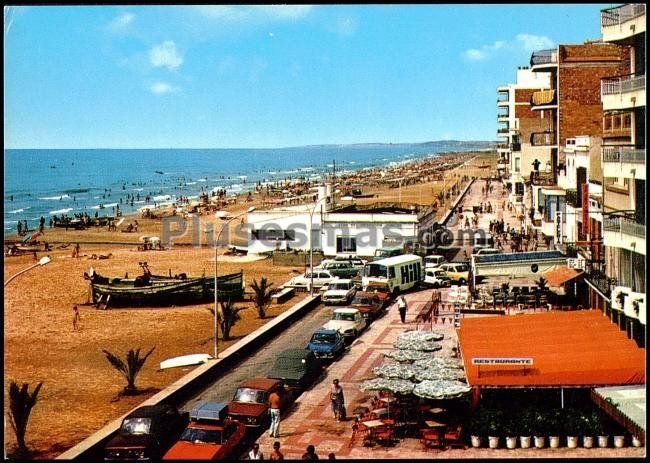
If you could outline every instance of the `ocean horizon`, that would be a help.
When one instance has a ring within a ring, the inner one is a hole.
[[[81,149],[4,149],[4,236],[16,233],[18,221],[27,220],[30,229],[37,228],[40,217],[44,217],[47,225],[54,215],[82,213],[105,215],[112,215],[112,208],[116,206],[125,214],[133,212],[145,204],[145,197],[149,196],[157,203],[173,202],[179,195],[197,199],[200,193],[225,187],[227,194],[244,193],[254,189],[258,183],[267,184],[289,179],[321,180],[336,168],[336,174],[347,173],[367,168],[382,168],[448,152],[475,151],[489,149],[492,142],[444,141],[440,142],[383,144],[379,143],[363,143],[348,145],[313,145],[284,148],[230,148],[208,149],[195,148]],[[126,203],[127,195],[135,196],[132,206]]]

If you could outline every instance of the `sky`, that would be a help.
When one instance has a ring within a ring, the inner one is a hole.
[[[400,143],[442,140],[496,140],[496,87],[515,81],[517,66],[528,66],[532,51],[600,39],[600,10],[611,4],[506,4],[502,5],[450,4],[436,5],[135,6],[25,6],[4,8],[4,142],[6,148],[272,148],[315,144]]]

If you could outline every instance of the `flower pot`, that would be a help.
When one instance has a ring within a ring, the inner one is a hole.
[[[573,448],[577,448],[578,444],[578,436],[567,436],[567,447],[573,449]]]
[[[498,448],[499,444],[499,437],[497,436],[488,436],[488,438],[489,448],[494,449]]]
[[[616,448],[620,448],[624,447],[625,443],[625,436],[620,435],[618,436],[614,436],[614,447]]]
[[[598,447],[600,448],[604,448],[608,447],[608,442],[609,436],[607,435],[599,435],[598,438]]]
[[[635,447],[642,447],[642,442],[636,436],[632,436],[632,445]]]
[[[480,436],[472,435],[471,437],[470,435],[471,441],[471,443],[472,447],[477,448],[481,447],[482,442],[482,438]]]
[[[536,448],[544,448],[546,443],[546,439],[545,436],[534,436],[534,443]]]
[[[560,437],[558,436],[549,436],[549,447],[552,448],[559,448],[560,441]]]
[[[592,448],[594,444],[594,437],[592,436],[583,436],[583,447],[586,448]]]
[[[520,436],[520,442],[521,448],[530,448],[531,446],[531,436]]]
[[[506,436],[506,446],[508,449],[512,449],[516,448],[517,444],[517,437],[510,436]]]

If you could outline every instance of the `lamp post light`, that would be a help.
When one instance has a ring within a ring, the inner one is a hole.
[[[10,277],[4,284],[4,288],[5,287],[13,280],[20,275],[38,266],[43,266],[50,262],[51,260],[50,256],[44,256],[35,264],[31,266],[24,269]]]
[[[325,196],[316,201],[310,213],[309,230],[309,239],[310,261],[310,296],[313,296],[313,252],[312,233],[313,219],[313,215],[319,203],[327,199],[327,196]]]
[[[231,221],[255,210],[254,205],[246,210],[232,217],[228,217],[228,211],[218,211],[215,215],[219,218],[226,221],[222,225],[215,241],[214,253],[215,261],[214,288],[214,358],[217,359],[219,354],[218,345],[218,243],[222,233]]]

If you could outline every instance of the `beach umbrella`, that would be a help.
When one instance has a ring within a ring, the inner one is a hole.
[[[407,380],[395,378],[383,378],[380,377],[363,381],[360,385],[360,389],[363,391],[387,391],[398,394],[408,394],[414,391],[415,384],[412,382]]]
[[[413,390],[413,394],[419,397],[430,399],[446,399],[460,397],[469,393],[471,389],[467,384],[458,381],[440,380],[425,380],[415,385]]]
[[[398,335],[398,340],[411,341],[409,340],[420,341],[439,341],[444,338],[444,334],[438,332],[428,331],[407,331]]]
[[[385,378],[392,378],[409,379],[413,378],[418,371],[420,371],[407,364],[401,364],[383,364],[377,367],[373,368],[373,373],[378,376]]]
[[[417,367],[413,378],[418,381],[433,380],[465,381],[466,376],[463,370],[454,368],[423,368],[417,369]]]
[[[432,353],[428,352],[412,350],[404,349],[399,349],[384,353],[385,357],[391,358],[399,362],[412,362],[418,360],[426,359],[431,357]]]
[[[413,366],[419,368],[439,368],[458,369],[462,369],[464,368],[462,364],[452,359],[443,358],[439,357],[430,357],[414,361]]]
[[[402,350],[410,350],[430,352],[436,351],[442,349],[442,345],[436,343],[432,341],[427,341],[415,339],[398,339],[393,344],[395,348]]]

